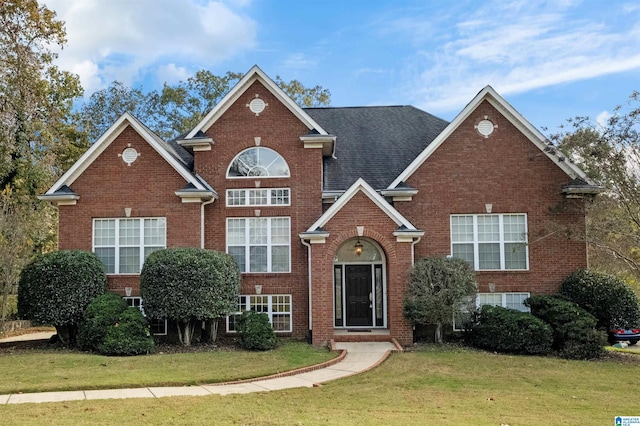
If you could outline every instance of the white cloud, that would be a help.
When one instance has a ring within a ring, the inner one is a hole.
[[[132,86],[148,73],[162,72],[168,78],[171,74],[184,76],[188,69],[192,71],[217,63],[253,47],[256,42],[256,23],[220,1],[172,0],[147,0],[125,1],[85,0],[80,1],[56,0],[45,0],[48,7],[56,11],[60,19],[66,22],[68,44],[60,53],[59,62],[61,67],[78,72],[86,92],[90,93],[116,79]],[[169,65],[158,69],[158,63],[167,58],[182,65],[172,70]]]
[[[179,82],[184,81],[190,77],[189,71],[184,67],[180,67],[173,63],[168,63],[170,64],[163,65],[159,67],[156,74],[159,82],[164,84],[165,83],[171,85]]]
[[[584,6],[574,1],[550,4],[528,0],[505,4],[491,0],[474,10],[450,17],[451,21],[439,23],[443,32],[449,32],[448,41],[437,45],[424,43],[421,50],[408,59],[403,70],[406,83],[404,94],[417,106],[435,112],[460,110],[484,85],[490,84],[500,93],[505,95],[632,70],[640,68],[640,55],[637,50],[640,28],[636,25],[613,25],[599,15],[597,10],[592,10],[590,15],[584,13]],[[407,25],[407,31],[414,31],[415,26]],[[413,39],[413,34],[406,34],[406,38]],[[425,19],[415,15],[414,20]]]
[[[607,126],[607,124],[608,120],[613,116],[607,111],[603,111],[597,115],[596,119],[596,123],[602,128],[608,127]]]

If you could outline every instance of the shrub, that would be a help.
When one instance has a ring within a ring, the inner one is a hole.
[[[496,306],[484,305],[481,309],[478,322],[473,327],[471,331],[471,341],[473,345],[485,349],[500,352],[540,355],[550,352],[553,341],[553,336],[551,328],[541,320],[528,313]]]
[[[576,359],[588,359],[597,358],[603,355],[604,351],[603,347],[606,339],[603,333],[595,330],[597,322],[596,318],[573,302],[557,296],[535,296],[527,299],[524,304],[530,307],[533,315],[541,319],[549,325],[553,331],[553,348],[558,351],[559,355],[565,358]]]
[[[150,333],[146,318],[142,314],[138,308],[132,307],[127,307],[119,316],[116,322],[108,327],[105,334],[103,342],[98,345],[98,351],[102,354],[124,356],[137,355],[150,353],[154,351],[155,345],[153,338]]]
[[[106,275],[104,266],[94,253],[85,251],[73,250],[48,253],[37,257],[23,269],[20,275],[18,293],[18,308],[20,316],[39,324],[49,324],[56,327],[60,341],[67,345],[75,343],[77,325],[82,320],[84,311],[92,300],[97,296],[104,293],[106,289]]]
[[[640,310],[637,297],[633,291],[625,282],[618,278],[610,275],[597,273],[587,270],[580,270],[572,274],[563,281],[560,288],[560,294],[565,296],[593,315],[597,320],[597,326],[604,329],[640,326]]]
[[[239,341],[241,347],[248,350],[257,350],[262,351],[274,349],[277,343],[277,338],[266,314],[249,311],[245,311],[239,319],[238,329]]]
[[[95,298],[89,305],[85,311],[83,321],[79,327],[77,343],[80,348],[84,350],[97,351],[99,346],[104,340],[108,328],[116,323],[121,313],[127,309],[127,305],[123,298],[116,294],[112,293],[106,293]]]
[[[404,301],[404,315],[415,324],[428,325],[436,325],[435,338],[436,343],[442,343],[442,324],[450,324],[457,313],[472,310],[477,289],[474,271],[466,261],[456,258],[429,257],[418,260],[409,272],[408,281],[408,288]]]
[[[141,291],[145,306],[145,313],[151,318],[166,318],[178,322],[179,339],[186,346],[190,345],[196,321],[208,321],[212,325],[210,340],[214,341],[217,329],[218,319],[237,310],[240,284],[240,271],[233,257],[225,253],[193,248],[171,248],[154,252],[146,259],[141,274]]]

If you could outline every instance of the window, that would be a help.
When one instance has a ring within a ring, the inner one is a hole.
[[[250,177],[290,177],[289,167],[282,156],[275,151],[271,149],[263,147],[254,147],[246,150],[237,155],[232,161],[228,169],[227,174],[227,178]]]
[[[230,189],[226,191],[227,196],[226,199],[228,207],[243,206],[249,207],[252,206],[270,206],[275,205],[282,206],[286,206],[290,205],[290,192],[289,188],[279,188],[275,189]]]
[[[149,319],[149,324],[151,333],[155,335],[167,335],[167,319]],[[123,297],[128,306],[138,308],[142,313],[146,317],[143,307],[142,298],[138,297]]]
[[[227,253],[234,257],[242,272],[258,273],[263,272],[290,272],[290,219],[286,217],[279,217],[265,218],[258,217],[254,218],[227,218]]]
[[[522,292],[520,293],[478,293],[477,302],[477,306],[479,307],[483,305],[500,306],[506,308],[518,310],[524,312],[530,312],[529,308],[523,304],[524,300],[531,296],[529,292]]]
[[[93,228],[93,251],[104,264],[109,274],[139,274],[145,259],[153,252],[166,247],[166,218],[127,218],[125,219],[94,219]]]
[[[266,313],[275,332],[292,332],[292,323],[291,318],[292,314],[291,295],[243,295],[239,297],[237,312],[227,317],[227,332],[236,332],[238,320],[244,311],[250,311]]]
[[[486,215],[451,215],[451,233],[452,255],[465,260],[471,264],[475,270],[528,270],[527,219],[525,214],[490,214]]]

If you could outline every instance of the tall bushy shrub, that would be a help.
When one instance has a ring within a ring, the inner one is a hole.
[[[539,355],[549,353],[553,342],[553,336],[551,328],[540,319],[528,313],[496,306],[483,305],[481,309],[479,319],[470,332],[471,343],[477,347],[498,352]]]
[[[556,296],[544,296],[540,295],[531,297],[525,301],[525,305],[530,307],[532,314],[546,322],[553,329],[553,347],[562,357],[572,359],[591,359],[603,356],[606,337],[603,332],[595,330],[597,322],[596,318],[573,302]]]
[[[239,320],[238,327],[239,343],[242,348],[249,350],[253,350],[264,351],[274,349],[277,343],[277,338],[268,318],[267,314],[250,311],[244,311]]]
[[[44,254],[36,258],[23,269],[20,276],[18,294],[18,303],[19,315],[36,323],[55,325],[60,341],[64,344],[70,345],[75,344],[77,325],[82,319],[84,311],[93,299],[106,291],[106,275],[103,263],[91,252],[76,250],[68,250]]]
[[[404,301],[404,315],[415,324],[436,325],[435,339],[436,343],[442,343],[442,325],[451,323],[455,315],[461,312],[474,310],[474,299],[477,292],[477,285],[474,271],[466,261],[456,258],[429,257],[418,260],[409,272],[408,279],[408,287]]]
[[[108,328],[116,323],[121,313],[127,309],[127,304],[121,296],[113,293],[106,293],[95,298],[89,305],[84,313],[83,320],[79,327],[77,342],[80,349],[92,351],[97,351],[99,346],[103,341]]]
[[[640,326],[640,309],[637,297],[633,291],[625,282],[618,278],[610,275],[597,273],[587,270],[580,270],[567,277],[561,285],[559,293],[565,296],[593,315],[597,320],[597,326],[604,329]]]
[[[225,253],[195,248],[171,248],[154,252],[146,260],[141,273],[141,294],[144,300],[145,312],[150,318],[166,318],[177,322],[180,341],[186,346],[190,346],[196,321],[209,321],[212,326],[210,340],[215,340],[218,319],[237,310],[240,284],[240,271],[233,257]]]
[[[147,354],[153,352],[155,347],[155,343],[150,333],[147,321],[138,308],[132,307],[128,307],[122,311],[115,322],[107,327],[103,340],[98,346],[98,350],[101,354],[108,355],[112,355],[125,356]]]

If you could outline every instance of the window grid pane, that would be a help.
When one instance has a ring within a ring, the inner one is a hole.
[[[263,205],[267,205],[267,189],[254,189],[249,191],[249,205],[259,206]]]
[[[463,259],[471,264],[475,270],[525,270],[529,269],[528,260],[527,231],[526,214],[484,214],[480,215],[451,215],[451,252],[454,257]]]
[[[290,221],[289,217],[281,218],[240,218],[227,219],[227,253],[234,257],[242,272],[258,273],[263,272],[290,272]]]
[[[227,332],[236,332],[238,321],[243,312],[247,310],[264,313],[268,316],[274,331],[279,332],[292,332],[292,304],[290,295],[241,295],[238,300],[238,311],[232,314],[227,317]]]

